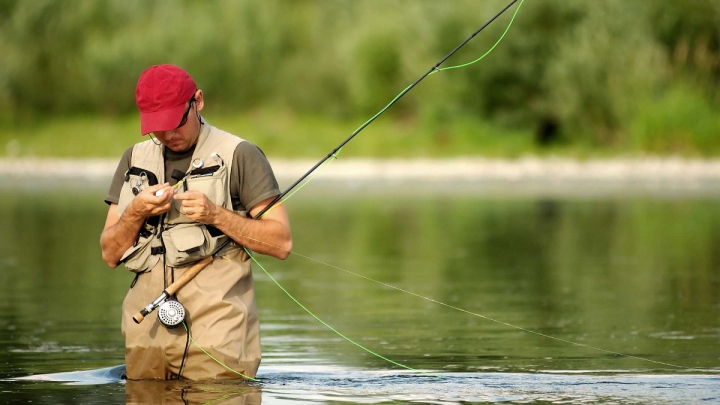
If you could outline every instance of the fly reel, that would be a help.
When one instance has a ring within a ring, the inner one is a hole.
[[[162,324],[169,328],[173,328],[182,323],[185,318],[185,309],[178,301],[168,299],[172,296],[183,286],[193,278],[205,267],[213,261],[213,257],[209,256],[201,260],[195,264],[189,269],[183,273],[181,277],[168,287],[155,299],[133,317],[133,321],[137,324],[141,323],[148,314],[159,308],[158,318]]]
[[[158,309],[158,319],[164,326],[170,329],[174,328],[181,324],[185,319],[186,312],[185,309],[181,303],[175,300],[167,300],[161,304]]]

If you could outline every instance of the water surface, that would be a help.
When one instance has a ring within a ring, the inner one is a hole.
[[[284,261],[261,257],[261,264],[301,303],[349,338],[389,359],[442,377],[406,371],[361,350],[327,329],[290,299],[257,266],[254,271],[261,319],[264,357],[260,370],[261,383],[118,383],[116,374],[97,379],[97,370],[78,377],[84,385],[18,380],[0,382],[0,402],[66,403],[208,403],[317,403],[414,401],[428,403],[494,402],[539,403],[720,403],[720,198],[712,193],[587,193],[570,190],[565,193],[520,192],[475,184],[419,184],[408,186],[357,183],[308,186],[288,202],[297,254]],[[39,181],[32,186],[8,183],[0,202],[0,379],[119,366],[125,350],[119,330],[120,303],[133,277],[126,270],[106,268],[100,257],[98,241],[105,215],[105,185]],[[399,288],[482,316],[474,316],[392,288]],[[564,341],[539,336],[529,331],[549,335]]]

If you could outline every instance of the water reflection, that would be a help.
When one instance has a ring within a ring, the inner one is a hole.
[[[438,195],[418,190],[354,188],[327,190],[309,187],[286,204],[292,219],[296,251],[315,260],[293,255],[285,262],[262,257],[261,262],[298,300],[344,334],[382,355],[415,368],[451,372],[624,371],[661,374],[681,373],[684,367],[720,371],[720,252],[720,205],[714,197],[671,198],[551,197],[485,195],[460,191]],[[0,359],[0,378],[114,366],[124,362],[123,342],[119,332],[120,306],[132,278],[128,271],[108,269],[100,258],[98,240],[106,211],[103,187],[78,189],[14,189],[0,195]],[[330,332],[295,304],[256,267],[256,287],[261,317],[264,358],[260,372],[279,366],[325,367],[338,365],[363,370],[386,370],[394,367],[362,351]],[[511,324],[567,340],[681,366],[675,367],[628,358],[548,339],[450,309],[351,274],[342,269]],[[203,397],[208,391],[160,384],[127,392],[128,398],[140,403],[163,393],[175,398]],[[39,402],[41,395],[27,387],[0,383],[0,389]],[[252,402],[260,393],[249,387],[248,395],[232,394],[233,386],[220,394]],[[72,399],[78,392],[59,390],[63,403],[88,403]],[[272,390],[283,390],[283,382],[277,381]]]
[[[215,383],[191,383],[176,381],[127,381],[125,385],[126,397],[126,404],[199,404],[216,403],[244,405],[261,404],[261,391],[260,387],[237,382]]]
[[[464,403],[529,403],[606,404],[685,403],[712,402],[720,399],[720,376],[699,374],[653,375],[621,373],[606,373],[599,375],[590,371],[545,373],[444,373],[440,376],[391,371],[371,371],[328,366],[315,367],[301,366],[266,367],[258,376],[261,381],[249,384],[238,381],[210,382],[162,381],[130,381],[118,384],[116,379],[101,387],[84,385],[98,380],[97,372],[63,373],[35,377],[55,381],[79,377],[82,381],[73,387],[44,383],[43,398],[59,398],[58,391],[71,392],[84,403],[180,404],[221,403],[235,404],[272,403],[365,403],[369,404],[395,402],[459,404]],[[24,387],[23,393],[28,393],[30,387]]]

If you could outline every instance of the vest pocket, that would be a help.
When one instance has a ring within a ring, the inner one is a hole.
[[[150,270],[159,261],[160,255],[152,255],[152,247],[159,244],[155,235],[151,235],[147,237],[140,236],[137,242],[125,252],[118,264],[123,263],[128,270],[138,273],[141,273]]]
[[[163,240],[166,250],[165,257],[169,266],[174,267],[194,261],[198,260],[205,257],[205,236],[202,228],[194,224],[182,224],[174,227],[163,232]]]
[[[163,241],[165,245],[165,252],[166,264],[172,267],[176,267],[191,263],[213,254],[219,249],[228,238],[226,235],[222,234],[215,236],[211,235],[206,226],[195,223],[189,224],[180,224],[163,232]]]
[[[202,193],[213,203],[219,206],[227,208],[225,204],[226,192],[226,182],[227,166],[213,166],[211,171],[199,174],[190,174],[185,180],[183,187],[177,191],[179,193],[185,191],[197,191]],[[178,200],[172,200],[173,208],[168,214],[168,219],[170,223],[183,223],[192,221],[183,214],[182,207],[182,201]]]
[[[123,185],[120,193],[118,205],[118,213],[122,214],[126,207],[134,198],[138,194],[147,187],[158,184],[157,176],[151,171],[133,166],[126,171]]]

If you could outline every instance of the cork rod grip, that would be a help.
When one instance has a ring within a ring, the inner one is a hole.
[[[202,270],[213,261],[213,257],[206,257],[192,266],[192,267],[183,273],[174,283],[167,287],[159,297],[145,308],[133,316],[133,321],[137,324],[141,323],[146,315],[150,313],[166,299],[174,294],[197,275]]]
[[[143,321],[144,317],[145,316],[141,313],[143,312],[139,312],[134,316],[133,317],[133,321],[137,324],[141,323]]]
[[[171,296],[173,295],[181,288],[191,280],[202,270],[213,261],[213,257],[210,256],[203,259],[195,264],[189,269],[182,274],[176,281],[166,288],[166,292]]]

